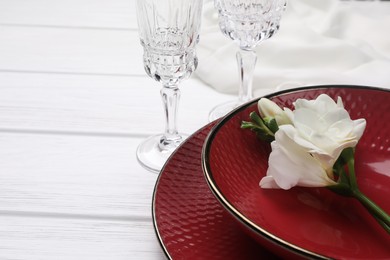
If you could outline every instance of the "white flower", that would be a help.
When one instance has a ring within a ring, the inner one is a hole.
[[[337,184],[328,175],[326,171],[322,166],[320,161],[313,157],[306,149],[295,142],[294,138],[297,133],[296,129],[291,125],[282,125],[275,135],[275,141],[271,142],[272,151],[269,158],[269,167],[266,175],[260,182],[260,186],[263,188],[276,188],[289,189],[294,186],[319,187],[327,186]]]
[[[352,120],[347,112],[344,108],[340,97],[336,103],[329,96],[322,94],[315,100],[309,100],[299,99],[294,103],[295,109],[292,116],[288,117],[292,120],[292,125],[281,125],[275,135],[275,141],[271,144],[272,150],[269,160],[269,168],[267,172],[267,176],[262,179],[260,183],[261,187],[268,188],[279,188],[288,189],[296,185],[301,186],[320,187],[334,184],[332,167],[340,155],[343,149],[356,146],[365,129],[366,123],[365,119]]]
[[[292,112],[290,109],[286,108],[285,107],[283,111],[276,103],[266,98],[261,98],[258,102],[258,109],[260,114],[262,118],[275,118],[276,121],[278,125],[291,124],[292,122],[291,118],[292,116]]]
[[[324,168],[331,168],[343,150],[348,147],[355,147],[362,135],[366,125],[366,119],[351,120],[349,114],[344,108],[341,98],[339,97],[337,103],[327,95],[322,94],[315,100],[309,100],[299,99],[294,103],[295,109],[293,112],[293,123],[298,133],[294,139],[295,142],[304,147],[318,159],[322,161]]]

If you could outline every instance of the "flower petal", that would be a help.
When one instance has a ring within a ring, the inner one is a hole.
[[[296,130],[293,128],[280,128],[275,137],[275,141],[271,143],[272,151],[269,158],[269,166],[266,177],[260,182],[261,187],[266,188],[274,187],[275,184],[282,189],[289,189],[294,186],[321,187],[335,184],[335,182],[328,177],[326,172],[318,161],[303,148],[297,144],[289,137],[292,133],[287,134],[287,132]]]
[[[270,100],[266,98],[261,98],[258,102],[258,109],[260,114],[262,118],[266,117],[270,117],[274,118],[276,114],[284,113],[283,112],[283,111],[277,104]]]
[[[273,177],[271,176],[266,176],[262,178],[259,184],[260,186],[260,187],[268,189],[276,189],[280,188],[276,183]]]
[[[353,121],[353,134],[354,134],[356,139],[359,140],[360,140],[361,136],[362,136],[366,126],[366,120],[364,119],[358,119]]]

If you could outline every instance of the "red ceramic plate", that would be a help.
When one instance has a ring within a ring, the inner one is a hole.
[[[277,259],[275,255],[270,253],[245,234],[238,226],[234,219],[224,209],[212,194],[204,177],[201,165],[201,152],[204,141],[213,124],[210,124],[186,140],[170,158],[161,172],[155,187],[152,210],[156,233],[162,247],[168,258],[173,259],[222,259],[226,260],[249,259]]]
[[[223,206],[243,225],[245,230],[260,242],[283,257],[300,257],[350,259],[390,259],[390,235],[386,233],[358,202],[353,199],[337,195],[325,188],[308,188],[296,187],[290,190],[264,189],[259,188],[259,181],[266,174],[270,145],[257,139],[252,131],[240,129],[241,120],[249,121],[249,113],[257,110],[257,100],[241,107],[229,114],[212,130],[205,143],[203,154],[203,165],[209,185]],[[267,97],[281,106],[292,108],[292,102],[299,98],[314,99],[323,92],[334,98],[341,96],[345,106],[350,113],[352,119],[366,118],[367,124],[365,132],[356,149],[356,170],[360,189],[387,212],[390,212],[390,91],[375,88],[344,86],[323,86],[298,89],[277,93]]]

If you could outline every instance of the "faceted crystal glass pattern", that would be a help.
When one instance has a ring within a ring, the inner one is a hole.
[[[201,13],[202,1],[196,0],[166,0],[164,1],[152,0],[137,1],[138,7],[138,11],[143,14],[138,16],[139,31],[141,44],[144,48],[144,67],[148,75],[156,80],[161,82],[165,85],[172,85],[179,84],[181,80],[189,77],[196,68],[198,63],[195,51],[195,47],[198,41]]]
[[[271,37],[278,29],[282,14],[286,6],[286,0],[233,0],[215,0],[215,5],[219,13],[219,24],[222,32],[231,39],[237,41],[242,49],[252,49],[263,40]]]

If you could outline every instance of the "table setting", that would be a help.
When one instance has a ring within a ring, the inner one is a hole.
[[[390,24],[390,5],[388,1],[306,0],[208,0],[58,1],[36,0],[30,2],[2,0],[0,4],[0,138],[0,259],[390,259],[389,151],[390,45],[387,29]]]

